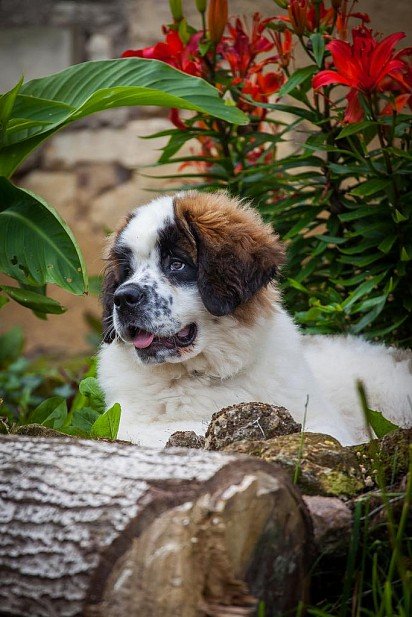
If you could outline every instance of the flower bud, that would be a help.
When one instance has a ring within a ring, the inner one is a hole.
[[[208,11],[208,27],[210,40],[216,45],[218,44],[222,37],[228,20],[228,4],[227,0],[210,0]]]
[[[274,0],[274,1],[279,7],[284,9],[287,8],[288,4],[288,0]]]
[[[207,4],[207,0],[195,0],[197,9],[200,13],[204,13],[206,10]]]
[[[180,22],[183,17],[182,0],[169,0],[169,4],[172,16],[175,22]]]
[[[298,36],[302,36],[306,30],[307,24],[307,18],[308,0],[290,0],[288,7],[288,11],[290,22],[294,31]]]

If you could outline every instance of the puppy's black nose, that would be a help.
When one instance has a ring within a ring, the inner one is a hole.
[[[136,286],[128,285],[130,286],[123,287],[116,291],[114,295],[114,303],[116,307],[121,308],[135,308],[145,300],[146,296],[145,291],[141,288]]]

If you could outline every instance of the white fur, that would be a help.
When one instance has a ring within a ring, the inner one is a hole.
[[[192,430],[203,435],[213,413],[226,406],[241,402],[258,401],[285,406],[297,421],[303,422],[305,405],[308,400],[305,430],[330,434],[346,445],[358,443],[369,439],[356,391],[356,380],[361,379],[365,384],[371,408],[382,410],[385,416],[397,423],[409,426],[412,422],[411,401],[412,391],[411,360],[396,361],[395,351],[380,345],[373,345],[359,338],[334,336],[303,336],[285,311],[278,304],[269,317],[259,317],[253,326],[243,325],[231,316],[215,318],[206,310],[196,289],[174,289],[173,318],[179,325],[175,330],[195,320],[198,326],[198,336],[193,349],[186,354],[184,362],[175,357],[161,364],[146,365],[141,363],[132,344],[116,339],[111,343],[102,345],[99,355],[98,378],[105,392],[107,406],[118,402],[123,408],[118,438],[149,446],[164,445],[170,435],[177,430]],[[153,277],[156,273],[153,254],[158,231],[173,215],[171,198],[162,198],[142,208],[121,234],[120,240],[133,249],[137,261],[146,265]],[[133,275],[138,279],[140,264]],[[159,277],[159,287],[167,284]]]

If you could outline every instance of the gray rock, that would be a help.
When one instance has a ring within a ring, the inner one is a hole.
[[[205,440],[203,436],[199,436],[193,431],[177,431],[171,435],[164,448],[179,447],[189,448],[196,449],[203,449],[204,447]]]
[[[284,407],[271,405],[259,402],[250,402],[248,403],[241,403],[222,409],[214,414],[207,430],[205,440],[205,449],[210,450],[220,450],[232,443],[245,440],[252,441],[269,439],[278,436],[301,432],[301,425],[295,422],[290,414]]]
[[[319,554],[331,554],[335,555],[346,554],[348,549],[348,541],[352,525],[352,513],[349,507],[337,497],[327,497],[315,495],[313,496],[305,495],[303,498],[312,519],[315,544]]]

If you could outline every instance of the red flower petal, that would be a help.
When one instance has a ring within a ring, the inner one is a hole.
[[[187,130],[187,126],[185,125],[181,119],[179,114],[179,110],[175,108],[172,108],[169,113],[169,119],[178,129],[183,130]]]
[[[399,113],[405,107],[412,95],[408,93],[402,94],[396,97],[395,98],[394,102],[390,102],[383,108],[381,113],[384,115],[392,115],[395,110]]]
[[[332,55],[334,64],[338,71],[345,73],[347,68],[347,63],[351,60],[352,56],[352,50],[350,45],[345,41],[338,40],[334,39],[325,47],[330,51]]]
[[[122,58],[133,57],[143,57],[142,50],[134,50],[128,49],[130,50],[125,50],[121,55]]]
[[[348,79],[335,71],[329,70],[323,70],[313,77],[312,82],[312,87],[316,90],[324,86],[334,84],[344,84],[342,85],[352,86],[352,82]]]
[[[370,75],[372,76],[377,74],[381,72],[384,65],[391,59],[393,48],[397,45],[398,41],[405,37],[405,33],[399,32],[390,35],[384,38],[376,47],[372,53],[370,60]]]
[[[181,40],[177,31],[171,30],[166,37],[166,43],[168,47],[168,51],[170,55],[182,53],[184,46]]]
[[[359,95],[358,90],[352,89],[347,96],[348,105],[345,113],[344,120],[345,122],[352,123],[360,122],[364,116],[364,112],[359,100]]]

